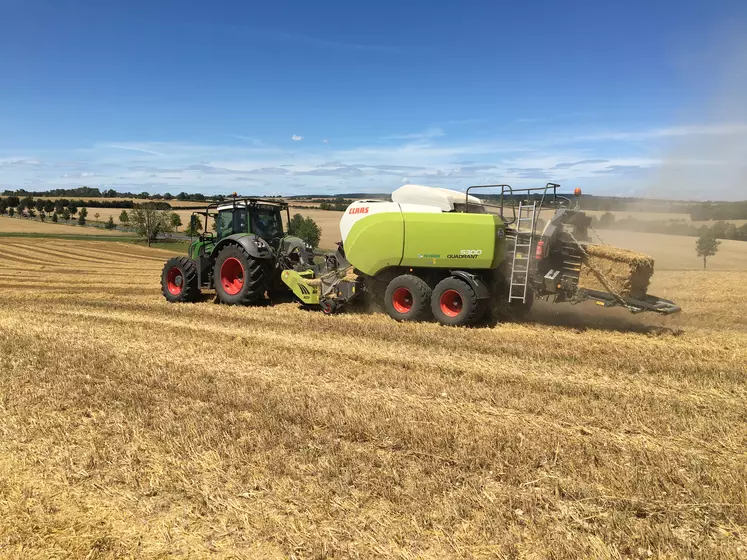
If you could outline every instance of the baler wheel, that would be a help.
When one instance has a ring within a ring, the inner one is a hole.
[[[244,248],[237,244],[230,244],[221,250],[216,258],[214,272],[214,281],[217,298],[221,303],[231,305],[247,305],[255,303],[263,298],[267,288],[267,279],[262,261],[252,258]]]
[[[387,313],[394,319],[398,321],[423,321],[428,319],[430,315],[429,304],[432,290],[425,281],[418,277],[410,274],[396,276],[388,285],[384,297],[384,303]]]
[[[177,302],[193,302],[199,297],[200,291],[197,282],[197,266],[194,260],[185,257],[175,257],[168,260],[163,268],[161,281],[162,293],[167,301],[174,303]]]
[[[437,284],[433,292],[431,300],[431,307],[434,315],[438,322],[445,325],[467,325],[472,324],[479,320],[485,311],[485,307],[471,286],[462,279],[454,277],[448,277]]]

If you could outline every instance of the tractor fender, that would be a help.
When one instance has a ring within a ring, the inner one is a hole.
[[[215,259],[220,251],[229,244],[236,244],[242,246],[248,252],[251,257],[258,259],[270,259],[274,258],[273,252],[268,243],[261,238],[255,235],[232,235],[222,240],[216,245],[211,253],[211,258]]]
[[[451,270],[450,272],[451,276],[459,278],[467,282],[475,292],[478,299],[488,299],[491,297],[488,289],[484,282],[477,276],[466,271],[458,270]]]

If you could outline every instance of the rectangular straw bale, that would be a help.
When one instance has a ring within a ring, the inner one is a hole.
[[[646,296],[649,283],[654,271],[654,261],[652,257],[639,253],[606,245],[597,245],[591,244],[584,247],[593,266],[602,273],[610,287],[616,292],[622,296],[641,299]],[[589,265],[588,259],[584,256],[579,279],[579,287],[607,292],[608,290]]]

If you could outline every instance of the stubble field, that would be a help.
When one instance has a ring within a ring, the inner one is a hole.
[[[250,308],[221,307],[208,298],[195,305],[167,305],[161,296],[157,279],[167,252],[112,242],[6,239],[0,248],[0,558],[146,558],[172,556],[235,558],[312,557],[483,557],[552,558],[744,557],[747,553],[747,425],[745,375],[747,360],[747,250],[735,246],[711,259],[724,267],[703,273],[688,249],[681,262],[658,236],[650,236],[653,256],[667,258],[654,277],[652,292],[675,299],[686,311],[675,317],[632,316],[620,310],[538,304],[529,322],[481,329],[453,329],[431,324],[398,324],[383,315],[354,312],[329,317],[288,304]]]

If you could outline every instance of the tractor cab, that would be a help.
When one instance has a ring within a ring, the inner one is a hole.
[[[282,209],[288,211],[287,203],[270,202],[254,199],[241,199],[217,206],[217,215],[215,215],[217,240],[221,240],[235,234],[254,234],[274,246],[285,235],[283,226]]]

